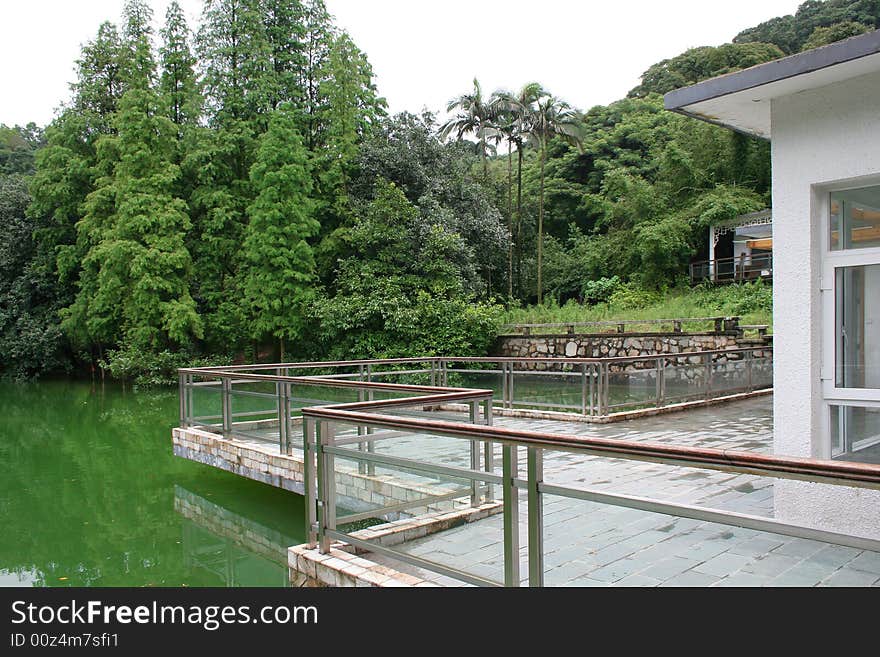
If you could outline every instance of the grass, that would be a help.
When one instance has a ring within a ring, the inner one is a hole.
[[[607,302],[590,305],[571,301],[561,306],[552,302],[543,305],[512,309],[504,314],[503,324],[567,323],[612,320],[648,320],[696,317],[739,316],[744,325],[762,324],[772,326],[772,286],[757,280],[756,282],[723,286],[700,286],[696,288],[679,288],[661,292],[648,291],[630,286],[624,286],[612,295]]]

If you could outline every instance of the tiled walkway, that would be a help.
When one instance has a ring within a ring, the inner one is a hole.
[[[861,586],[880,585],[880,553],[624,508],[550,496],[544,496],[545,584],[549,586]],[[586,487],[769,517],[773,515],[773,479],[558,452],[545,454],[545,482],[575,487]],[[771,450],[772,422],[772,398],[768,396],[720,406],[605,425],[496,418],[497,426],[683,445],[766,452]],[[500,515],[404,544],[403,551],[498,581],[502,578],[502,519]],[[377,451],[437,463],[465,464],[468,451],[461,441],[416,436],[377,443]],[[520,503],[521,572],[527,576],[525,498]],[[458,582],[378,557],[383,563],[451,586]]]

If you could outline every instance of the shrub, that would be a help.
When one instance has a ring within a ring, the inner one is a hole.
[[[178,382],[177,368],[196,367],[225,365],[231,363],[231,359],[223,356],[198,356],[186,351],[174,352],[167,350],[156,353],[142,351],[129,346],[124,346],[119,349],[108,351],[105,358],[100,363],[101,367],[107,370],[114,379],[131,381],[137,386],[145,387],[174,385]]]
[[[660,303],[662,297],[661,293],[655,290],[645,288],[635,283],[629,283],[620,286],[615,292],[611,294],[608,300],[608,304],[614,311],[629,310],[637,310]]]
[[[592,304],[603,303],[608,301],[611,296],[621,288],[622,283],[619,277],[615,275],[611,277],[603,277],[595,280],[587,281],[583,286],[582,291],[582,295],[585,301]]]

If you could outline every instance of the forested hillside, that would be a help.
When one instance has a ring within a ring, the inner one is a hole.
[[[335,24],[321,0],[205,0],[199,25],[189,25],[175,1],[155,34],[148,0],[127,0],[119,23],[106,22],[80,52],[70,95],[48,127],[0,128],[0,367],[5,375],[19,377],[61,371],[161,380],[178,365],[266,358],[350,358],[442,353],[481,354],[492,342],[504,309],[541,301],[600,303],[616,293],[633,297],[679,285],[689,260],[704,244],[707,223],[768,206],[770,180],[768,144],[662,110],[662,92],[880,26],[880,0],[809,0],[792,16],[774,19],[735,36],[733,43],[694,49],[648,68],[628,98],[581,113],[534,82],[512,91],[483,92],[478,83],[450,102],[450,119],[442,126],[429,114],[388,116],[366,54]]]

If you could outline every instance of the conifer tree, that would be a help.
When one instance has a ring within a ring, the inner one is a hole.
[[[68,333],[84,343],[103,345],[124,343],[139,350],[157,351],[170,345],[180,346],[201,335],[201,323],[189,290],[191,262],[183,240],[189,225],[185,203],[172,195],[179,170],[174,161],[177,130],[172,122],[161,115],[158,96],[154,87],[155,67],[146,29],[138,28],[140,3],[126,4],[134,12],[126,16],[133,41],[125,40],[131,57],[126,68],[128,89],[123,96],[114,119],[115,133],[98,141],[97,155],[100,177],[85,203],[86,213],[78,227],[78,239],[85,252],[76,301],[66,310],[64,324]]]
[[[200,276],[198,295],[202,313],[205,319],[209,348],[226,349],[237,346],[247,337],[241,297],[239,269],[241,262],[239,253],[247,220],[246,209],[253,197],[248,174],[254,160],[259,136],[265,129],[271,109],[271,99],[274,86],[270,64],[270,50],[257,0],[206,0],[196,42],[202,69],[208,117],[208,130],[199,131],[198,139],[188,150],[185,168],[193,175],[194,185],[190,205],[196,238],[193,242],[193,253]]]
[[[333,164],[335,181],[343,194],[347,193],[348,170],[357,155],[358,144],[371,130],[385,113],[386,103],[377,93],[373,80],[373,71],[364,53],[357,48],[347,33],[343,32],[333,41],[329,54],[324,79],[321,85],[321,92],[326,101],[321,117],[326,128],[326,151]]]
[[[321,91],[321,84],[326,74],[326,65],[334,32],[332,19],[322,0],[303,0],[305,33],[304,50],[304,64],[300,73],[300,86],[304,94],[304,104],[300,130],[303,134],[306,146],[314,152],[324,143],[322,138],[324,126],[321,117],[324,101]]]
[[[155,69],[146,35],[140,35],[135,45],[135,61],[140,73],[131,83],[131,88],[122,98],[117,122],[119,147],[119,162],[115,171],[115,202],[117,213],[112,239],[104,249],[109,263],[124,259],[123,278],[126,282],[126,294],[123,300],[125,339],[133,347],[155,351],[170,345],[180,346],[202,336],[202,327],[189,289],[192,264],[183,239],[190,225],[185,202],[172,194],[180,171],[175,164],[177,128],[171,120],[161,115],[159,97],[150,83]]]
[[[83,116],[88,122],[89,131],[94,135],[106,134],[112,131],[112,117],[116,110],[118,102],[125,90],[123,66],[123,45],[115,25],[109,22],[103,22],[99,28],[96,38],[84,46],[80,57],[77,61],[77,81],[71,86],[74,96],[72,109]]]
[[[196,125],[201,113],[201,102],[195,70],[197,62],[191,50],[192,36],[183,12],[177,0],[173,0],[167,9],[165,24],[161,31],[162,43],[160,50],[161,66],[160,89],[164,114],[179,127],[178,134],[182,136],[182,127]]]
[[[244,243],[245,265],[244,290],[252,318],[252,336],[256,339],[271,335],[279,339],[282,360],[285,342],[300,336],[302,308],[308,295],[315,268],[313,252],[308,240],[318,233],[319,225],[312,215],[314,205],[309,197],[311,185],[308,154],[297,131],[295,110],[289,105],[282,105],[273,114],[268,131],[262,137],[257,159],[250,172],[250,178],[257,195],[248,208],[249,222]]]
[[[282,103],[290,103],[301,112],[305,105],[305,94],[301,82],[302,72],[306,65],[305,45],[307,29],[304,19],[305,9],[301,0],[261,0],[260,4],[270,51],[271,69],[274,75],[273,88],[271,103],[272,108],[276,108]]]
[[[325,236],[345,223],[350,211],[349,184],[354,171],[360,144],[371,132],[385,112],[386,102],[377,94],[372,69],[364,53],[357,48],[347,33],[343,32],[333,40],[326,64],[320,91],[325,103],[319,119],[324,126],[324,146],[315,153],[316,167],[316,198],[318,202],[318,215]],[[321,247],[322,257],[327,249],[333,250],[334,237]]]

